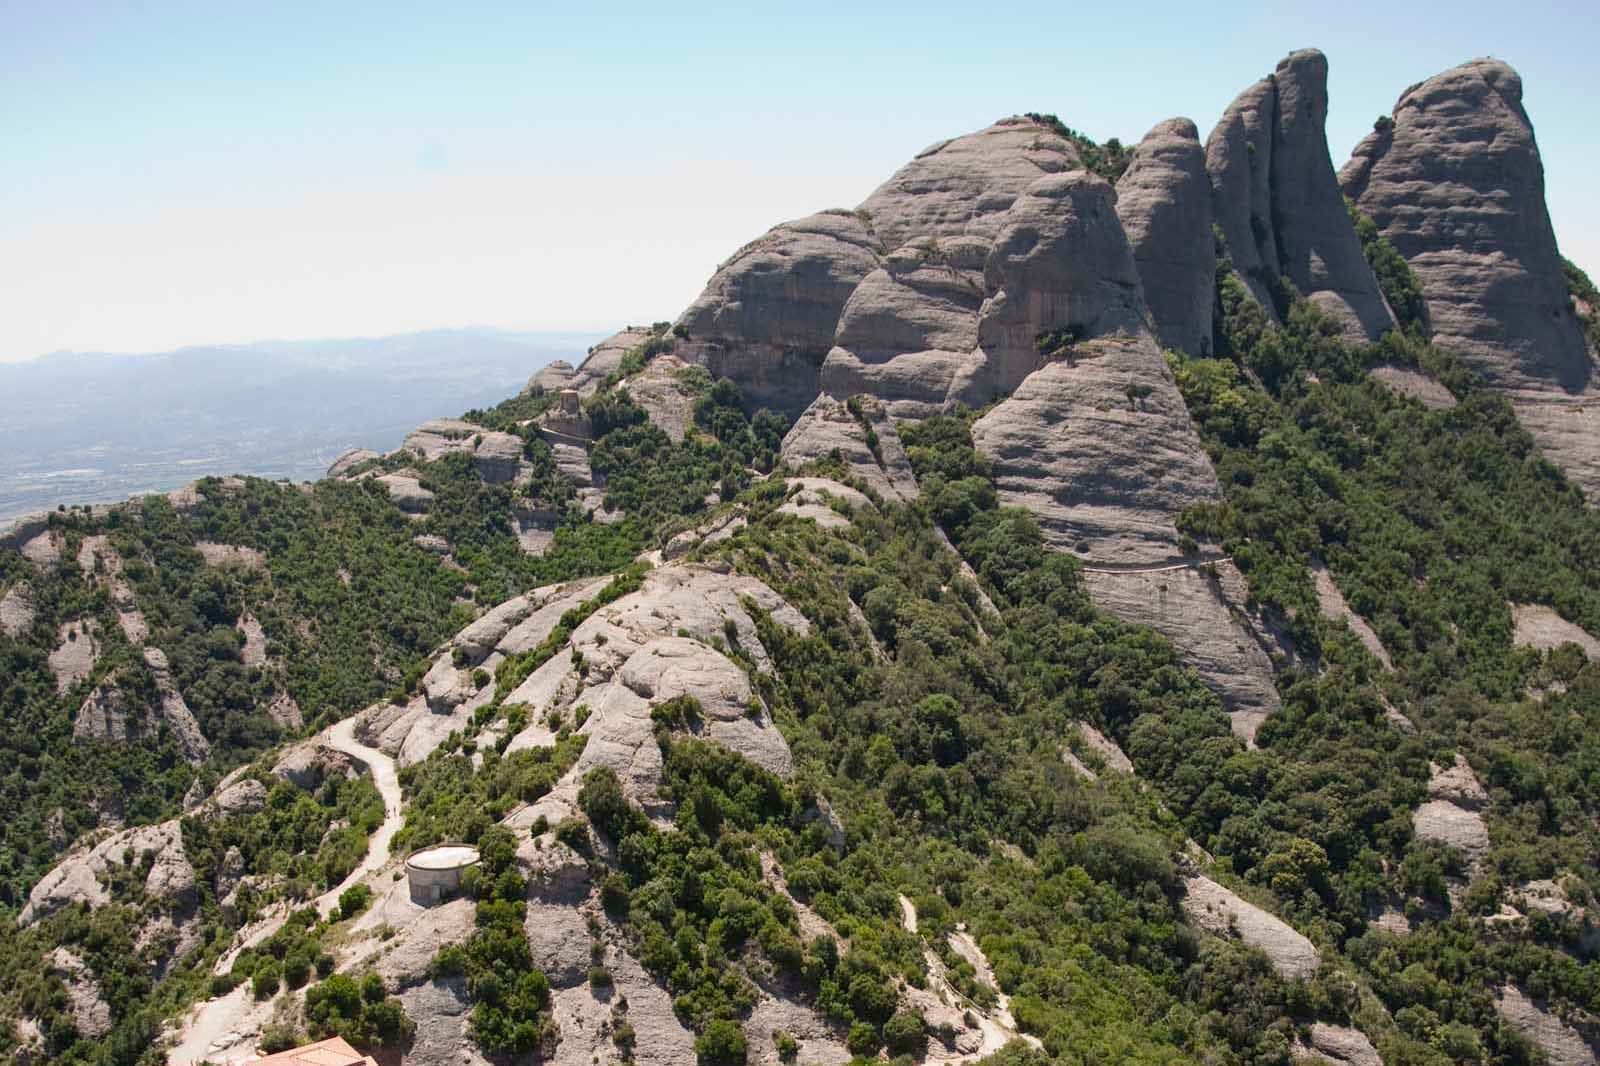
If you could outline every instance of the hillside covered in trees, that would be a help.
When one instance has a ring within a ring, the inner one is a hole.
[[[1585,273],[1560,257],[1542,202],[1542,169],[1514,71],[1483,59],[1411,87],[1337,175],[1324,139],[1326,60],[1298,51],[1238,97],[1203,144],[1192,121],[1163,122],[1137,147],[1094,143],[1050,115],[1017,116],[923,152],[862,203],[778,226],[733,255],[679,318],[625,330],[495,406],[423,424],[391,453],[350,452],[313,485],[227,477],[117,508],[65,509],[20,523],[0,540],[1,789],[12,813],[0,830],[0,1050],[19,1063],[227,1063],[331,1035],[402,1063],[638,1063],[642,1066],[1195,1063],[1424,1066],[1593,1062],[1600,1046],[1600,531],[1589,417],[1598,297]],[[476,851],[453,898],[417,898],[404,856],[440,842]],[[1470,213],[1478,236],[1451,246],[1446,223]],[[1492,146],[1463,153],[1461,131],[1493,130]]]

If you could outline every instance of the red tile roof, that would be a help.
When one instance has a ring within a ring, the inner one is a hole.
[[[374,1060],[357,1052],[343,1038],[336,1037],[252,1060],[247,1066],[376,1066]]]

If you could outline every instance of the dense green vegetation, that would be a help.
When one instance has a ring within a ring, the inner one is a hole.
[[[998,1056],[1026,1062],[1287,1064],[1311,1023],[1360,1024],[1391,1066],[1538,1061],[1494,1011],[1493,990],[1510,981],[1565,1008],[1600,1014],[1600,975],[1577,921],[1550,915],[1488,929],[1509,888],[1552,878],[1581,906],[1600,899],[1600,670],[1573,647],[1541,652],[1514,645],[1510,604],[1539,603],[1600,634],[1600,517],[1537,451],[1504,402],[1427,340],[1417,280],[1366,219],[1356,229],[1404,329],[1357,349],[1278,278],[1278,327],[1220,259],[1218,357],[1169,356],[1174,376],[1219,477],[1221,498],[1181,516],[1182,533],[1231,554],[1257,608],[1294,646],[1277,679],[1282,703],[1248,749],[1231,734],[1222,706],[1163,638],[1095,610],[1071,558],[1050,551],[1028,513],[1000,506],[988,462],[973,447],[967,410],[897,427],[923,491],[910,505],[874,499],[838,531],[782,514],[781,417],[744,413],[736,387],[691,369],[679,381],[694,411],[681,443],[652,423],[628,383],[674,341],[663,322],[583,406],[597,438],[590,462],[621,522],[593,522],[530,425],[551,399],[532,391],[469,419],[520,437],[534,477],[521,487],[486,485],[466,456],[380,459],[377,468],[414,467],[436,499],[426,518],[407,518],[373,482],[203,484],[193,514],[158,499],[106,516],[61,512],[67,563],[49,570],[0,552],[0,586],[29,582],[39,619],[20,637],[0,637],[0,795],[15,812],[0,833],[0,903],[14,909],[60,849],[99,820],[152,821],[175,814],[185,790],[264,754],[291,732],[262,709],[286,693],[314,728],[377,700],[415,694],[432,650],[482,608],[531,587],[592,573],[615,575],[533,649],[498,664],[492,700],[426,760],[401,771],[408,807],[396,850],[456,839],[479,847],[473,934],[435,957],[431,973],[465,978],[473,1040],[494,1056],[548,1055],[558,1037],[549,983],[535,967],[524,930],[528,891],[506,814],[547,794],[584,750],[583,715],[550,718],[553,746],[508,752],[533,709],[504,701],[593,612],[640,587],[638,554],[727,505],[742,508],[748,527],[689,556],[760,577],[812,622],[803,634],[757,616],[771,674],[730,641],[793,752],[796,774],[784,780],[695,735],[702,709],[686,698],[653,708],[671,826],[647,819],[609,769],[588,772],[577,799],[585,818],[538,826],[587,862],[608,921],[671,998],[704,1066],[742,1066],[753,1054],[742,1024],[762,995],[784,994],[829,1018],[858,1058],[916,1056],[952,1035],[902,1004],[903,989],[930,987],[929,951],[965,1002],[984,1010],[1006,993],[1019,1027],[1042,1045]],[[272,776],[268,757],[246,772],[267,794],[261,812],[180,822],[197,887],[179,909],[144,899],[145,856],[109,878],[110,904],[65,908],[29,930],[0,929],[0,1015],[34,1018],[53,1062],[148,1063],[161,1021],[192,999],[246,983],[256,998],[305,989],[304,1029],[269,1033],[268,1044],[338,1034],[364,1047],[404,1045],[414,1026],[373,974],[334,974],[330,930],[364,911],[371,893],[345,891],[331,921],[303,905],[354,868],[384,811],[371,782],[335,776],[306,792]],[[1261,954],[1184,922],[1179,903],[1203,848],[1209,875],[1284,918],[1315,942],[1325,961],[1307,981],[1284,981]],[[86,536],[103,536],[213,750],[197,768],[144,711],[156,680],[121,630],[110,574],[83,574],[73,561]],[[1490,847],[1479,863],[1412,834],[1430,768],[1460,753],[1489,791]],[[113,1032],[92,1042],[74,1030],[64,985],[45,960],[58,947],[81,957],[113,1010]],[[127,742],[72,740],[75,709],[108,679],[132,697],[146,735]],[[46,662],[62,623],[93,621],[103,649],[91,675],[58,694]],[[1388,670],[1318,602],[1311,565],[1324,565],[1393,661]],[[1412,368],[1446,384],[1457,404],[1433,411],[1368,377],[1378,363]],[[280,930],[210,977],[233,932],[269,903],[298,907]],[[1062,754],[1104,767],[1078,737],[1085,722],[1119,743],[1138,773],[1082,777]],[[541,557],[520,550],[513,515],[529,507],[553,518],[556,539]],[[262,567],[204,565],[203,540],[257,549]],[[1060,127],[1099,172],[1115,177],[1126,154]],[[267,634],[266,664],[244,664],[238,627],[247,612]],[[951,944],[954,932],[970,933],[993,965],[995,988]],[[149,931],[162,910],[198,939],[195,951],[170,963],[175,931]],[[1386,906],[1413,918],[1409,938],[1372,924]],[[423,532],[447,539],[455,568],[414,543]],[[1600,295],[1569,263],[1572,295],[1592,309]],[[215,897],[223,866],[246,881],[227,901]],[[609,984],[596,916],[593,987]],[[635,1035],[618,1012],[611,1036],[626,1057]],[[1038,338],[1046,355],[1072,345],[1065,334]],[[918,932],[903,928],[900,896],[916,908]],[[837,459],[811,471],[849,479]]]
[[[693,410],[693,428],[676,445],[621,388],[600,391],[584,405],[593,425],[596,442],[590,461],[595,474],[605,479],[607,508],[622,510],[645,531],[647,539],[657,540],[707,509],[706,497],[727,501],[752,484],[752,469],[764,473],[772,469],[787,426],[782,418],[764,409],[747,418],[742,409],[739,388],[725,379],[713,385],[700,368],[691,368],[687,385],[698,393]]]
[[[321,950],[320,939],[326,927],[309,907],[297,911],[278,933],[236,957],[229,974],[213,979],[211,969],[230,944],[236,931],[272,903],[301,904],[343,878],[365,852],[367,834],[382,818],[382,800],[368,778],[330,777],[309,793],[271,776],[259,763],[246,776],[270,786],[262,811],[220,818],[205,811],[181,820],[184,850],[195,870],[194,886],[172,898],[147,898],[145,880],[156,855],[136,855],[109,880],[110,902],[96,907],[69,905],[26,930],[7,922],[0,931],[0,1012],[11,1019],[24,1012],[38,1024],[51,1062],[123,1065],[149,1061],[161,1022],[192,1002],[248,981],[258,996],[267,996],[282,986],[297,988],[331,972],[333,959]],[[62,949],[79,958],[92,976],[110,1012],[112,1029],[104,1038],[88,1039],[76,1029],[64,982],[48,959]],[[227,901],[217,898],[217,867],[235,852],[230,871],[238,890]],[[171,955],[180,938],[197,945],[177,962]],[[0,1028],[0,1041],[13,1039],[10,1025]],[[380,1010],[394,1021],[398,1003]],[[346,829],[328,832],[336,820],[350,823]]]
[[[14,552],[0,552],[0,581],[29,583],[40,606],[34,625],[16,638],[0,635],[5,714],[0,715],[0,796],[13,814],[0,829],[0,903],[15,907],[64,845],[105,821],[139,823],[169,817],[196,776],[208,783],[286,735],[265,710],[280,692],[293,697],[308,723],[324,723],[380,696],[419,668],[428,650],[471,617],[454,603],[465,581],[411,542],[415,530],[376,484],[324,481],[307,491],[255,479],[227,485],[213,479],[199,486],[200,502],[191,515],[178,514],[164,497],[149,497],[138,510],[116,510],[103,517],[68,511],[52,518],[66,539],[61,567],[37,569]],[[122,633],[107,571],[86,574],[77,567],[78,549],[88,535],[104,535],[121,558],[123,576],[150,629],[147,644],[166,652],[175,682],[211,745],[211,761],[196,770],[185,764],[172,735],[153,717],[154,683],[138,652]],[[91,690],[108,680],[124,688],[139,740],[109,741],[73,737],[75,713]],[[88,677],[58,694],[46,658],[56,646],[58,626],[92,622],[104,650]],[[204,540],[262,551],[262,567],[206,565],[194,545]],[[265,631],[267,663],[245,666],[237,623],[248,612]]]
[[[1579,316],[1592,351],[1600,353],[1600,292],[1585,272],[1570,260],[1563,259],[1562,264],[1570,295],[1580,304]]]
[[[1125,146],[1116,138],[1111,138],[1101,144],[1078,131],[1067,126],[1055,115],[1029,112],[1025,117],[1050,128],[1056,133],[1073,144],[1078,151],[1084,168],[1114,184],[1127,168],[1132,159],[1133,150]]]
[[[1425,336],[1428,328],[1426,303],[1418,280],[1403,257],[1381,234],[1373,221],[1361,212],[1354,203],[1346,197],[1346,206],[1367,259],[1382,292],[1398,323],[1404,331],[1417,337]]]
[[[1280,681],[1286,707],[1263,726],[1261,771],[1233,809],[1216,805],[1216,772],[1202,791],[1170,800],[1199,839],[1278,896],[1283,909],[1343,940],[1404,1032],[1460,1059],[1523,1054],[1496,1023],[1487,989],[1511,978],[1591,1011],[1600,1008],[1592,968],[1557,949],[1576,940],[1573,928],[1541,919],[1536,936],[1488,938],[1465,916],[1496,911],[1502,888],[1557,877],[1582,901],[1600,887],[1595,828],[1600,799],[1590,782],[1600,754],[1593,741],[1597,671],[1571,648],[1545,654],[1513,647],[1509,603],[1547,603],[1593,632],[1600,623],[1600,586],[1592,562],[1600,548],[1600,518],[1537,452],[1509,409],[1446,353],[1396,333],[1361,351],[1342,344],[1312,306],[1296,301],[1282,330],[1271,328],[1230,276],[1222,288],[1228,360],[1175,360],[1176,376],[1225,488],[1221,506],[1196,508],[1182,524],[1193,536],[1219,539],[1247,575],[1253,597],[1290,628],[1309,668],[1290,669]],[[1427,756],[1443,763],[1456,750],[1466,754],[1493,797],[1490,853],[1455,917],[1401,944],[1359,921],[1381,899],[1419,896],[1448,911],[1447,880],[1467,873],[1461,856],[1411,842],[1405,811],[1420,800]],[[1341,627],[1321,621],[1306,562],[1323,558],[1347,599],[1379,634],[1396,668],[1383,674]],[[1447,383],[1460,402],[1449,410],[1428,410],[1367,378],[1365,368],[1380,362],[1415,367]],[[1319,847],[1310,871],[1281,884],[1272,849],[1289,832]],[[1415,736],[1398,735],[1383,720],[1378,689],[1417,723]],[[1449,979],[1420,981],[1411,964]],[[1182,773],[1205,766],[1190,753]]]

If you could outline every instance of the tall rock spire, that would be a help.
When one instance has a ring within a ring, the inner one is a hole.
[[[1600,401],[1596,386],[1596,369],[1569,297],[1545,200],[1543,168],[1531,123],[1522,105],[1522,79],[1509,65],[1494,59],[1480,59],[1452,68],[1409,89],[1396,102],[1393,118],[1363,140],[1339,177],[1345,191],[1410,264],[1421,284],[1435,343],[1457,354],[1510,398],[1524,424],[1549,455],[1594,498],[1600,493]]]
[[[1315,49],[1293,52],[1278,64],[1275,74],[1245,90],[1226,111],[1206,142],[1206,164],[1212,187],[1214,212],[1235,266],[1259,302],[1272,313],[1271,285],[1281,275],[1337,321],[1347,339],[1357,342],[1373,340],[1395,325],[1345,210],[1326,142],[1327,60]]]
[[[1210,187],[1196,125],[1187,118],[1173,118],[1159,124],[1149,131],[1136,149],[1128,167],[1116,184],[1116,209],[1132,249],[1146,303],[1153,318],[1161,345],[1196,355],[1210,355],[1215,278]]]

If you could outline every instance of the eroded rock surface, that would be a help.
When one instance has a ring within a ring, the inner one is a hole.
[[[1279,63],[1273,76],[1246,89],[1228,108],[1207,139],[1206,159],[1213,192],[1214,211],[1236,269],[1262,307],[1276,318],[1271,287],[1279,276],[1286,277],[1303,295],[1332,316],[1348,339],[1358,342],[1373,340],[1395,325],[1347,214],[1326,142],[1327,59],[1315,49],[1293,52]]]
[[[1180,655],[1224,701],[1235,734],[1250,743],[1265,718],[1282,704],[1273,681],[1273,662],[1254,635],[1233,615],[1223,597],[1218,582],[1190,565],[1167,568],[1126,571],[1086,570],[1083,577],[1095,604],[1124,619],[1152,626],[1173,642]]]
[[[1384,1066],[1383,1061],[1370,1040],[1359,1030],[1351,1027],[1330,1025],[1321,1021],[1311,1025],[1308,1052],[1314,1056],[1340,1066]]]
[[[767,407],[793,414],[803,409],[818,393],[818,371],[833,342],[840,312],[858,283],[877,266],[878,240],[862,217],[848,211],[830,211],[781,224],[735,253],[713,276],[700,296],[678,319],[677,326],[689,335],[674,351],[707,367],[713,377],[729,377],[738,383],[750,408]]]
[[[166,901],[182,908],[194,904],[195,872],[184,851],[181,830],[176,819],[157,824],[114,833],[88,849],[75,851],[64,858],[34,886],[17,922],[26,927],[74,902],[83,902],[95,907],[110,901],[110,894],[101,882],[101,875],[114,866],[122,866],[130,859],[135,864],[141,863],[148,852],[152,861],[143,886],[146,900]]]
[[[66,987],[68,1011],[80,1034],[92,1040],[100,1039],[110,1031],[112,1023],[111,1011],[94,976],[78,955],[64,948],[57,947],[49,957],[51,969]]]
[[[183,697],[176,687],[165,653],[156,648],[145,647],[142,656],[154,679],[158,695],[158,708],[162,718],[170,728],[185,758],[192,763],[202,763],[209,753],[209,742],[200,730],[198,723]]]
[[[1021,115],[1001,120],[980,131],[931,145],[899,170],[860,205],[878,237],[887,248],[897,248],[922,238],[945,238],[964,234],[992,238],[998,230],[998,220],[1021,192],[1043,175],[1066,172],[1082,165],[1076,147],[1051,126]]]
[[[1146,334],[1128,338],[1110,337],[1077,344],[1072,358],[1054,361],[1027,377],[1012,394],[972,425],[973,443],[992,461],[996,485],[1003,504],[1025,507],[1037,516],[1050,544],[1098,564],[1153,564],[1178,558],[1176,519],[1186,507],[1216,498],[1218,485],[1171,375],[1152,339]]]
[[[1531,998],[1521,989],[1514,985],[1507,985],[1499,990],[1496,996],[1496,1009],[1510,1025],[1542,1050],[1552,1066],[1589,1066],[1600,1059],[1600,1040],[1587,1036]]]
[[[1416,400],[1430,410],[1446,410],[1455,407],[1458,401],[1448,388],[1435,379],[1415,369],[1389,364],[1385,364],[1372,368],[1369,375],[1397,393]]]
[[[0,632],[10,636],[21,636],[32,624],[37,612],[37,608],[31,586],[23,581],[10,587],[0,599]]]
[[[1343,621],[1371,654],[1381,662],[1385,669],[1393,670],[1393,664],[1387,651],[1371,626],[1349,606],[1325,565],[1315,559],[1311,565],[1311,571],[1320,606],[1324,616],[1334,621]]]
[[[329,467],[326,473],[326,477],[335,478],[342,477],[351,472],[354,468],[367,461],[379,458],[379,453],[366,448],[352,448],[340,454]]]
[[[1487,852],[1490,842],[1488,830],[1480,811],[1488,803],[1488,795],[1465,760],[1458,754],[1453,765],[1448,768],[1432,765],[1428,789],[1429,798],[1413,814],[1413,831],[1418,839],[1457,848],[1474,864]]]
[[[978,319],[986,293],[983,272],[992,245],[978,237],[958,236],[940,239],[929,238],[896,250],[854,290],[841,312],[835,343],[822,366],[821,385],[827,393],[845,398],[864,392],[879,398],[893,418],[923,417],[943,409],[957,380],[976,357]]]
[[[521,439],[509,433],[488,430],[476,424],[454,419],[437,419],[422,424],[405,438],[401,448],[430,462],[451,454],[463,454],[469,456],[477,473],[488,484],[503,484],[513,481],[518,475],[522,459],[523,445]]]
[[[1577,625],[1561,617],[1554,609],[1544,605],[1515,604],[1511,606],[1514,629],[1513,643],[1545,651],[1552,650],[1568,643],[1577,644],[1591,661],[1600,660],[1600,641]]]
[[[417,476],[413,473],[398,472],[378,476],[375,480],[387,490],[391,498],[400,509],[408,514],[419,515],[426,512],[434,499],[434,494],[422,486]]]
[[[218,543],[206,541],[200,541],[195,544],[196,550],[200,552],[207,565],[216,566],[238,566],[250,569],[261,569],[265,564],[265,555],[257,549],[244,546]]]
[[[1194,925],[1220,935],[1233,935],[1266,954],[1280,975],[1289,980],[1310,977],[1320,963],[1320,954],[1311,942],[1281,920],[1241,898],[1231,891],[1202,875],[1185,878],[1185,896],[1181,904],[1184,913]]]
[[[1215,260],[1213,247],[1211,189],[1196,125],[1186,117],[1164,121],[1149,131],[1134,152],[1128,167],[1117,183],[1116,209],[1132,249],[1145,298],[1161,345],[1195,355],[1210,355],[1212,347],[1212,321],[1215,292]]]
[[[56,678],[58,693],[65,693],[75,684],[89,676],[100,653],[99,628],[92,619],[62,623],[58,629],[56,646],[48,658],[49,665]]]
[[[527,703],[533,724],[511,741],[511,749],[549,741],[545,718],[587,707],[588,715],[581,728],[590,738],[582,757],[564,781],[577,782],[593,766],[607,765],[617,773],[627,792],[647,809],[661,814],[665,809],[655,793],[660,773],[660,752],[652,731],[651,708],[682,696],[694,697],[702,707],[699,719],[684,723],[690,731],[713,739],[775,773],[787,774],[793,766],[789,750],[743,670],[716,647],[724,641],[734,644],[762,670],[772,667],[744,601],[753,602],[780,624],[805,633],[810,627],[805,618],[758,580],[702,565],[672,564],[648,573],[641,588],[594,612],[574,630],[565,649],[556,653],[507,696],[505,703]]]
[[[818,396],[796,421],[782,443],[781,457],[793,467],[813,461],[830,459],[836,451],[851,472],[884,497],[897,500],[914,499],[918,491],[915,478],[896,431],[878,403],[869,397],[860,400],[866,425],[873,429],[877,443],[877,452],[870,447],[865,428],[844,402],[825,393]]]
[[[1393,122],[1364,138],[1340,176],[1343,188],[1412,267],[1421,285],[1434,343],[1455,353],[1509,397],[1523,423],[1546,453],[1594,499],[1600,488],[1600,391],[1596,385],[1596,368],[1570,300],[1544,196],[1544,175],[1533,127],[1522,105],[1522,79],[1509,65],[1494,59],[1477,59],[1451,69],[1408,89],[1395,104]]]

